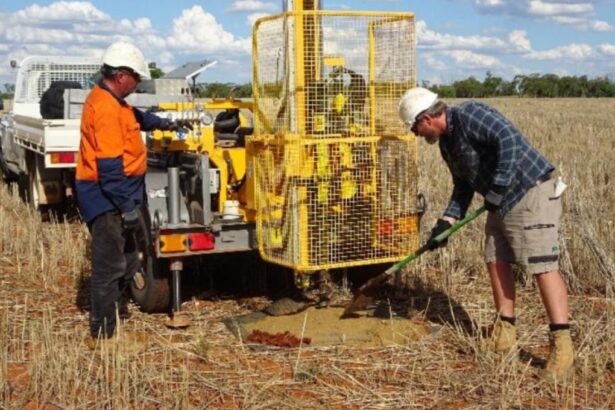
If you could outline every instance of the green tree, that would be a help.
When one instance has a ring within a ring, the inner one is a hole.
[[[503,83],[503,79],[501,77],[497,77],[493,76],[491,72],[487,70],[486,76],[482,84],[483,92],[485,97],[492,96],[501,95],[502,90],[501,87]]]
[[[605,76],[590,79],[586,76],[566,76],[560,77],[554,74],[544,74],[516,75],[510,82],[495,76],[488,71],[482,83],[472,77],[463,80],[459,80],[450,85],[429,85],[426,81],[422,84],[443,97],[473,98],[516,95],[542,98],[565,97],[615,97],[615,82]]]
[[[150,75],[152,79],[156,79],[161,78],[166,74],[159,68],[154,66],[155,67],[150,67]]]
[[[15,84],[11,83],[5,83],[4,86],[4,92],[0,94],[0,98],[5,99],[3,98],[11,99],[13,98],[15,89]]]
[[[444,98],[453,98],[457,97],[456,90],[454,86],[452,85],[434,85],[428,88],[434,93],[438,94],[439,97]]]
[[[474,77],[472,76],[467,79],[459,81],[454,82],[453,85],[456,91],[456,96],[460,98],[479,98],[484,96],[483,85]]]

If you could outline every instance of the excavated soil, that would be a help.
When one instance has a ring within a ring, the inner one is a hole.
[[[287,332],[299,338],[308,338],[311,346],[336,345],[345,345],[361,347],[378,347],[396,345],[404,345],[421,338],[431,333],[431,328],[428,324],[401,318],[386,319],[373,317],[366,317],[339,319],[344,309],[340,307],[332,307],[321,309],[310,307],[304,311],[296,314],[284,316],[269,316],[262,313],[250,314],[227,321],[227,327],[237,336],[240,331],[244,341],[253,331],[264,332],[272,335],[281,334]]]

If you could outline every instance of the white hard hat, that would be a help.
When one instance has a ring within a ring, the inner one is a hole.
[[[135,73],[139,74],[142,79],[151,79],[150,74],[147,62],[146,62],[143,54],[134,44],[124,41],[119,41],[110,45],[106,50],[103,56],[102,63],[114,68],[125,67],[132,69]]]
[[[438,99],[438,95],[425,88],[420,87],[416,87],[406,91],[399,101],[398,110],[399,117],[407,127],[408,130],[411,130],[419,114],[431,107]]]

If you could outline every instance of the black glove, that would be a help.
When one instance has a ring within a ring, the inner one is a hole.
[[[185,132],[188,130],[193,130],[194,127],[192,122],[190,120],[182,119],[176,119],[172,124],[170,130],[173,131],[178,131],[180,130]]]
[[[484,206],[488,211],[493,212],[498,210],[501,206],[505,191],[505,187],[494,185],[487,193],[484,198]]]
[[[136,208],[128,212],[122,214],[122,226],[124,230],[128,231],[132,231],[136,229],[139,225],[140,216],[140,212],[138,208]]]
[[[440,247],[446,246],[448,242],[448,237],[439,242],[435,240],[436,237],[451,227],[451,223],[443,219],[438,219],[435,226],[431,231],[430,236],[426,244],[428,249],[432,251]]]
[[[175,120],[163,119],[159,129],[165,131],[182,131],[186,132],[189,130],[193,130],[193,124],[190,120],[180,119]]]

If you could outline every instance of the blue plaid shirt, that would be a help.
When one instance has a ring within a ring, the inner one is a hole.
[[[505,187],[501,208],[497,211],[502,215],[506,214],[536,183],[539,178],[551,172],[555,169],[504,116],[494,109],[480,102],[469,101],[447,109],[447,117],[448,133],[440,137],[439,142],[440,151],[453,177],[454,188],[449,204],[443,214],[459,219],[465,215],[475,192],[485,195],[494,186]]]

